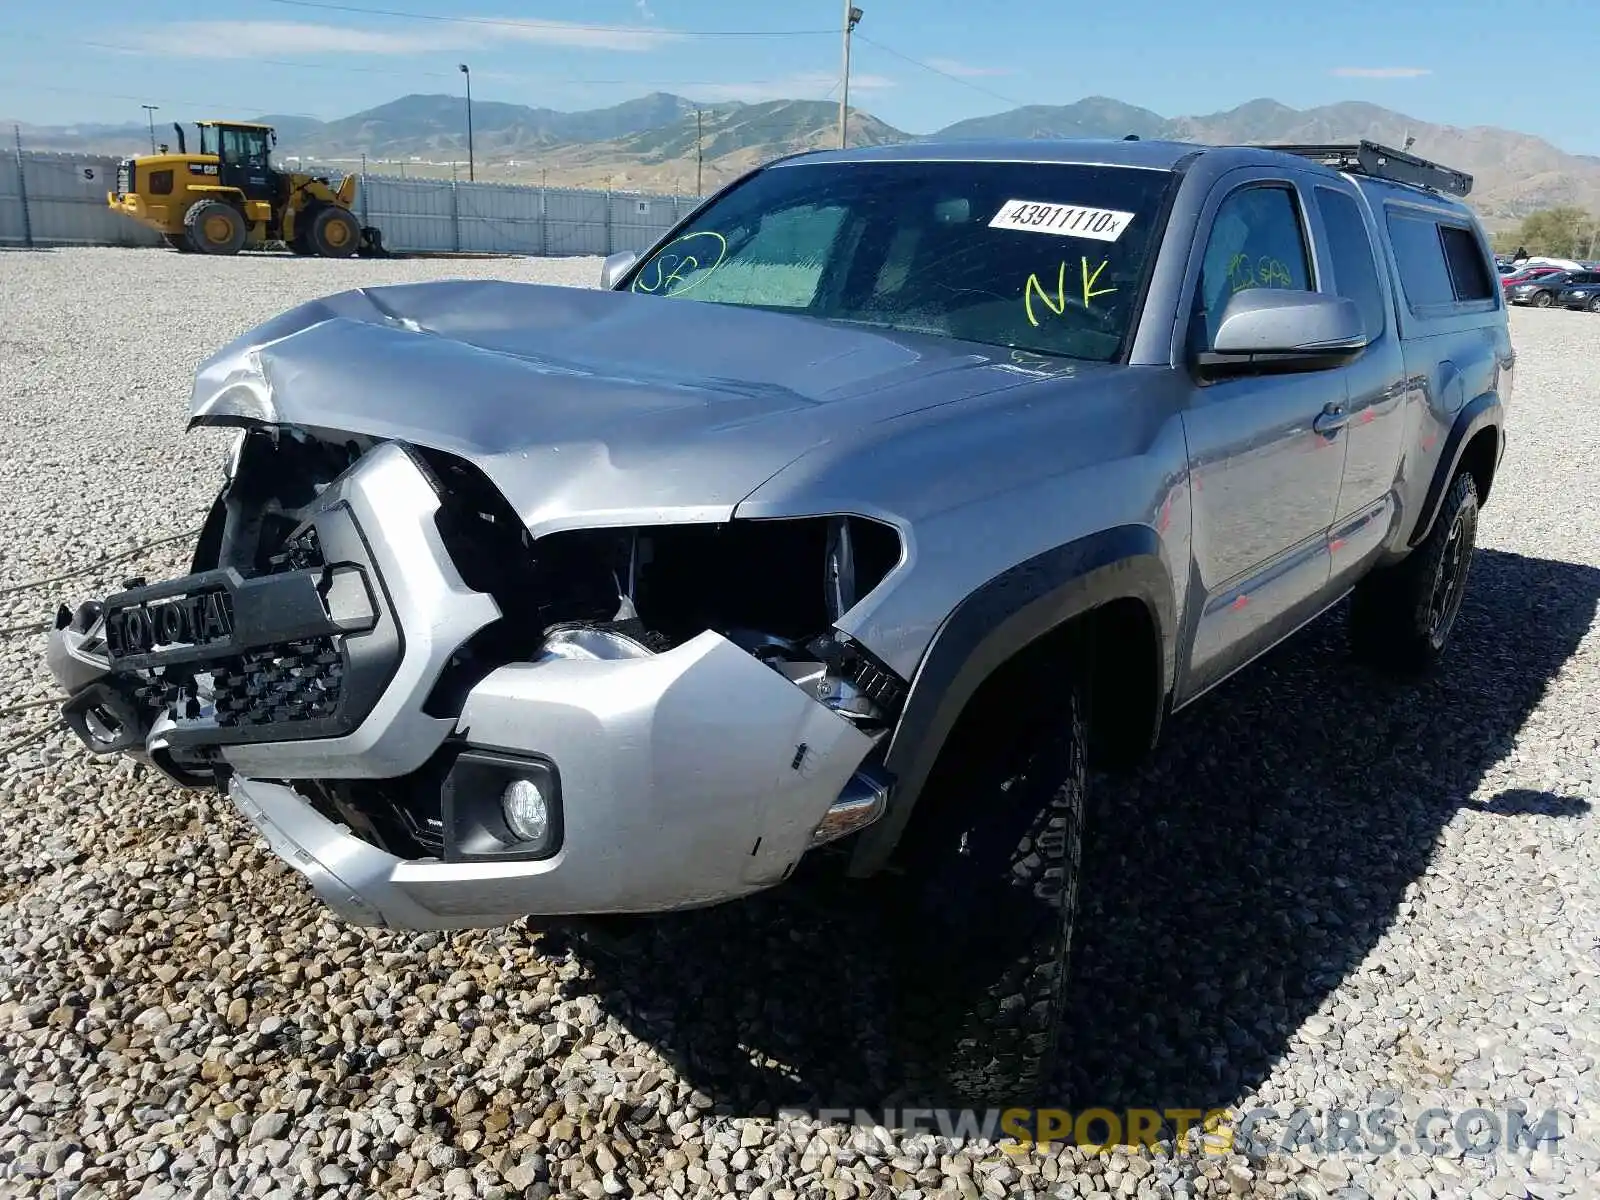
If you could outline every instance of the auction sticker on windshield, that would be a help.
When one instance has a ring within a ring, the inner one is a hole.
[[[989,223],[989,227],[1081,237],[1114,243],[1133,219],[1134,213],[1090,207],[1012,199],[1007,201]]]

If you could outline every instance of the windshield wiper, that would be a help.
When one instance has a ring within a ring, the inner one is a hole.
[[[844,324],[902,332],[909,332],[941,337],[953,337],[948,331],[937,327],[855,318],[828,316],[821,319]]]

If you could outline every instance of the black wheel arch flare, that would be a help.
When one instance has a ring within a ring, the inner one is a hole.
[[[968,702],[987,678],[1020,651],[1078,616],[1117,600],[1136,599],[1144,604],[1153,622],[1161,650],[1156,694],[1162,701],[1170,693],[1175,671],[1176,603],[1172,578],[1158,534],[1145,525],[1122,525],[1103,530],[1038,554],[995,577],[962,600],[939,627],[914,676],[906,703],[888,745],[885,766],[896,782],[885,815],[859,835],[849,870],[852,875],[866,876],[884,866],[908,824],[919,797],[950,734]]]
[[[1450,485],[1460,470],[1466,450],[1476,436],[1485,430],[1493,430],[1497,442],[1496,459],[1490,470],[1497,468],[1499,455],[1504,446],[1503,433],[1503,404],[1498,394],[1488,391],[1465,404],[1457,415],[1448,433],[1416,523],[1407,542],[1412,549],[1425,540],[1435,521]],[[1486,499],[1488,489],[1480,486],[1481,499]]]

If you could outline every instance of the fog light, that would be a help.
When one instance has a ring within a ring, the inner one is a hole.
[[[444,830],[443,858],[447,861],[540,861],[560,853],[563,840],[562,787],[556,764],[542,757],[469,748],[458,755],[441,787],[441,820]]]
[[[520,841],[541,847],[548,837],[550,828],[550,814],[548,800],[538,784],[528,778],[518,778],[509,783],[502,794],[501,802],[506,828]]]

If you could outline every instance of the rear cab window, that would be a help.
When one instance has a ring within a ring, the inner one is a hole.
[[[1492,309],[1498,304],[1499,289],[1485,259],[1479,237],[1465,220],[1423,210],[1390,205],[1385,208],[1385,219],[1398,270],[1401,288],[1410,309],[1418,315],[1438,316]]]

